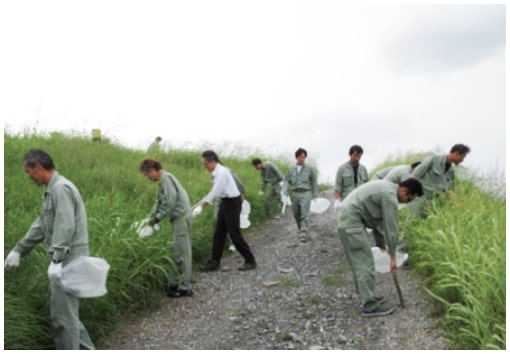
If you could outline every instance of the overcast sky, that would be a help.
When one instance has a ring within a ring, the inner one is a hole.
[[[88,134],[96,127],[114,141],[129,147],[145,149],[158,134],[172,147],[192,144],[220,150],[226,146],[241,146],[292,156],[297,147],[304,147],[318,164],[323,180],[332,180],[339,165],[348,159],[348,148],[355,143],[366,150],[361,161],[370,171],[389,156],[410,151],[438,150],[446,153],[454,143],[465,143],[473,149],[464,164],[467,168],[493,171],[506,169],[506,70],[506,8],[503,1],[498,5],[378,5],[366,4],[348,5],[341,1],[217,0],[156,1],[146,0],[28,1],[12,0],[0,4],[0,43],[3,53],[0,58],[0,114],[8,132],[30,131],[45,132],[55,130]]]

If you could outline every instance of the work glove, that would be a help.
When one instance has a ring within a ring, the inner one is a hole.
[[[55,263],[52,261],[49,266],[47,271],[49,279],[51,280],[55,279],[59,279],[62,275],[62,262],[58,263]]]
[[[264,192],[263,191],[259,191],[258,194],[260,196],[264,195]]]
[[[192,212],[192,217],[196,217],[196,216],[200,215],[203,209],[201,205],[197,206]]]
[[[20,263],[20,253],[19,253],[16,251],[10,251],[7,257],[6,256],[4,267],[18,267]]]
[[[288,206],[292,205],[291,198],[290,200],[290,196],[287,195],[285,198],[284,203]]]
[[[338,199],[336,199],[334,203],[334,207],[335,211],[341,211],[343,209],[343,205],[342,201],[341,201]]]

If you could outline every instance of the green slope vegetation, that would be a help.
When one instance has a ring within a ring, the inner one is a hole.
[[[4,135],[4,256],[27,231],[40,210],[44,188],[36,186],[26,175],[21,162],[27,150],[34,147],[44,149],[52,155],[58,171],[76,184],[86,205],[89,222],[89,238],[91,255],[106,259],[111,266],[107,283],[108,293],[100,298],[82,300],[81,317],[95,342],[99,343],[127,312],[152,305],[167,285],[167,267],[171,264],[168,253],[170,225],[163,221],[159,232],[148,238],[140,239],[131,227],[132,223],[145,217],[152,208],[157,192],[157,185],[138,172],[138,164],[147,154],[111,144],[107,141],[92,142],[88,139],[53,133],[49,137]],[[437,312],[442,317],[445,330],[453,349],[506,349],[506,202],[476,188],[473,180],[458,181],[455,194],[440,197],[432,206],[426,219],[417,219],[404,209],[400,220],[402,235],[409,244],[410,260],[416,272],[424,276],[426,290],[438,301]],[[4,273],[4,349],[53,349],[46,301],[48,256],[41,244],[14,269],[6,269]],[[199,151],[158,152],[154,157],[179,179],[194,204],[210,190],[211,175],[202,165]],[[251,157],[221,157],[224,165],[233,169],[245,185],[247,199],[252,204],[250,220],[255,227],[264,222],[263,199],[257,197],[260,184],[259,172],[250,165]],[[213,208],[208,208],[193,222],[193,256],[196,265],[209,255],[213,224]],[[420,153],[390,159],[379,167],[415,162],[426,154]],[[285,172],[289,161],[275,161]]]

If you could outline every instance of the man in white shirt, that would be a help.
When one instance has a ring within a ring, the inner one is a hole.
[[[213,178],[213,185],[211,190],[195,209],[192,212],[193,217],[198,216],[206,206],[212,204],[215,199],[222,199],[218,211],[213,240],[211,259],[199,269],[202,271],[214,271],[219,269],[227,233],[229,233],[231,239],[234,245],[246,262],[238,268],[241,271],[256,269],[257,264],[249,246],[244,239],[241,233],[240,226],[240,216],[242,205],[241,194],[230,171],[220,164],[217,154],[214,151],[208,150],[202,153],[203,164],[208,171],[210,171]]]

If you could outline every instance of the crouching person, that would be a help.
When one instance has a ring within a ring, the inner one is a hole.
[[[369,239],[365,228],[373,228],[376,245],[385,251],[389,252],[390,258],[390,269],[393,274],[397,273],[396,251],[398,239],[398,203],[409,203],[417,197],[423,195],[423,187],[418,180],[410,178],[398,184],[398,185],[384,180],[374,181],[362,185],[357,188],[344,200],[342,213],[337,214],[337,230],[344,247],[346,255],[352,269],[355,286],[361,302],[362,316],[368,317],[389,315],[393,312],[393,308],[381,306],[383,298],[375,295],[375,268]]]
[[[155,182],[159,180],[159,190],[156,203],[153,208],[149,225],[152,227],[164,219],[168,219],[173,228],[173,238],[171,248],[171,255],[173,263],[170,267],[169,272],[170,283],[167,292],[168,297],[177,297],[192,296],[191,283],[192,260],[191,243],[191,207],[187,193],[177,179],[170,173],[164,170],[160,162],[153,159],[145,159],[140,163],[139,170],[150,180]]]

